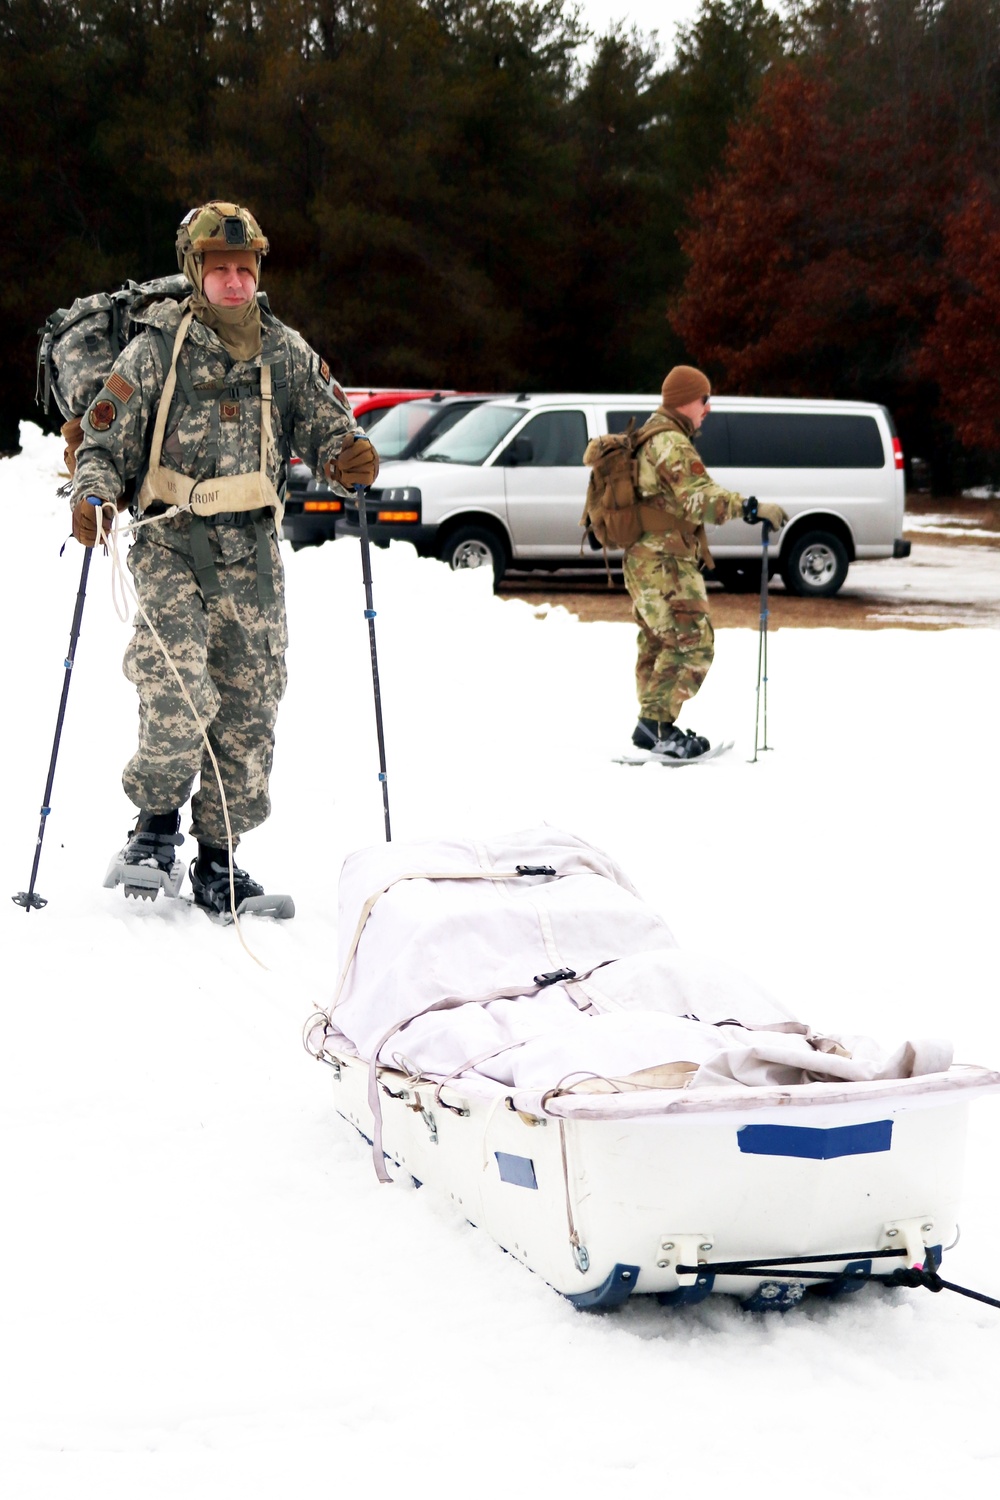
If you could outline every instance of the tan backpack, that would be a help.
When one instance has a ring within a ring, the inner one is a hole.
[[[591,468],[586,500],[580,524],[602,549],[627,549],[637,542],[645,529],[640,519],[638,507],[641,499],[637,489],[637,452],[639,447],[657,432],[674,429],[677,424],[661,415],[655,414],[637,430],[633,416],[624,432],[604,435],[590,441],[583,455],[584,464]]]

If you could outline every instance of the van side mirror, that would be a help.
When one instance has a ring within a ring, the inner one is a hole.
[[[514,438],[502,456],[502,462],[504,466],[515,466],[532,463],[534,455],[533,444],[531,440],[522,436]]]

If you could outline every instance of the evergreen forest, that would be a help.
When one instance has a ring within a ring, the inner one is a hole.
[[[33,400],[36,332],[48,312],[82,294],[173,271],[175,227],[187,209],[211,197],[232,198],[255,211],[272,243],[262,281],[279,316],[301,330],[347,385],[408,385],[499,390],[657,390],[667,368],[680,359],[706,368],[719,391],[863,398],[888,405],[908,451],[929,461],[940,491],[1000,474],[1000,0],[794,0],[775,10],[759,0],[704,0],[692,25],[657,40],[623,24],[592,38],[570,0],[0,0],[0,197],[4,225],[0,298],[7,353],[0,369],[0,451],[16,447],[19,419],[42,420]]]

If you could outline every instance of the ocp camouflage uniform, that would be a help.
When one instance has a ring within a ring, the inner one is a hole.
[[[714,653],[714,638],[700,562],[710,563],[704,529],[705,524],[717,524],[742,515],[743,497],[712,482],[691,439],[692,427],[683,417],[660,408],[654,419],[669,422],[669,429],[658,431],[638,449],[637,485],[641,498],[639,513],[645,532],[624,555],[623,571],[639,630],[636,677],[641,719],[674,723],[684,702],[696,694],[710,668]]]
[[[205,724],[221,771],[234,838],[263,822],[270,810],[268,791],[278,704],[285,690],[287,633],[282,566],[272,511],[264,509],[197,517],[185,512],[141,527],[127,559],[140,600]],[[261,418],[260,367],[270,364],[276,399],[271,403],[267,475],[275,484],[282,461],[280,382],[287,379],[287,435],[296,452],[317,471],[337,454],[353,423],[349,406],[326,365],[299,334],[261,308],[262,351],[255,359],[234,363],[213,331],[196,319],[191,323],[178,360],[177,390],[163,445],[162,466],[199,480],[256,472],[260,466]],[[122,775],[128,799],[146,812],[164,812],[184,805],[200,772],[200,788],[192,800],[192,832],[202,844],[225,846],[226,832],[215,774],[190,709],[146,621],[138,614],[123,666],[140,697],[139,746]],[[74,494],[115,501],[147,464],[150,435],[183,307],[173,301],[157,301],[133,316],[147,327],[128,344],[82,422],[83,441],[77,453]],[[156,501],[143,516],[161,515],[165,507]]]

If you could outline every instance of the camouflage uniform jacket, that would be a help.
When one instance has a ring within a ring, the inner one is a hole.
[[[671,428],[655,433],[638,449],[637,486],[640,497],[640,516],[648,528],[642,540],[647,541],[649,533],[663,534],[663,549],[674,555],[694,560],[707,555],[703,529],[706,524],[719,524],[742,515],[743,497],[720,486],[711,479],[692,440],[692,428],[683,417],[661,407],[653,417],[671,422]]]
[[[163,444],[162,464],[197,480],[259,471],[261,407],[259,384],[249,389],[261,364],[284,364],[289,386],[286,434],[295,451],[316,470],[339,453],[344,437],[354,426],[350,408],[327,366],[299,334],[261,308],[262,350],[254,360],[234,363],[213,331],[195,318],[190,325],[178,361],[198,398],[193,406],[183,398],[181,377]],[[147,326],[130,341],[114,365],[112,374],[82,419],[83,441],[77,453],[73,498],[90,495],[113,501],[145,470],[156,412],[166,373],[163,344],[153,329],[162,329],[171,348],[187,304],[165,299],[142,308],[136,319]],[[249,554],[254,544],[253,529],[215,526],[226,563]],[[156,529],[161,541],[188,554],[191,516],[183,513],[163,521]],[[276,402],[272,402],[272,441],[268,476],[276,483],[282,460],[281,419]]]

